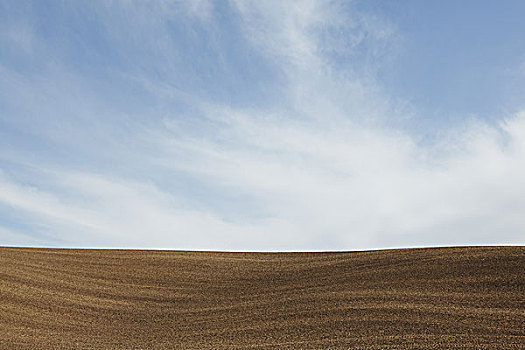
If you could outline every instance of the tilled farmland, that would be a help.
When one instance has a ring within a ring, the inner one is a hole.
[[[0,248],[0,349],[493,349],[525,349],[525,247],[469,247],[396,250],[338,253],[236,253],[122,250],[83,250]]]

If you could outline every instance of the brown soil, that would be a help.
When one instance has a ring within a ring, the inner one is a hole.
[[[525,349],[525,247],[473,247],[396,250],[341,253],[230,253],[154,251],[25,249],[19,248],[0,248],[0,349],[410,349]]]

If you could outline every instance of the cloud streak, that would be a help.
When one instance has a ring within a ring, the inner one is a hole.
[[[100,41],[90,49],[106,53],[99,67],[91,59],[97,55],[83,57],[86,69],[72,68],[67,48],[61,51],[26,28],[21,34],[37,47],[22,54],[30,61],[39,49],[55,59],[38,76],[20,68],[7,57],[2,58],[0,73],[10,84],[2,86],[3,137],[0,159],[0,205],[10,210],[0,216],[0,237],[6,244],[232,250],[342,250],[413,246],[473,244],[521,244],[525,238],[525,224],[519,217],[525,210],[525,113],[515,113],[491,124],[475,119],[454,128],[437,132],[433,142],[425,142],[410,123],[420,117],[406,103],[386,94],[376,75],[400,49],[402,37],[393,25],[346,3],[311,1],[289,6],[278,2],[256,2],[232,1],[226,10],[205,1],[172,5],[160,1],[144,15],[140,3],[124,2],[84,9],[93,15],[96,32],[104,32],[111,51],[103,51]],[[238,80],[235,75],[248,76],[262,71],[252,88],[260,93],[257,98],[242,92],[251,87],[248,79]],[[6,227],[15,217],[28,221],[21,228]],[[219,34],[235,33],[235,45]],[[89,72],[98,69],[108,74],[104,79]],[[143,23],[143,32],[136,31],[129,23]],[[226,24],[218,20],[219,14],[232,19]],[[236,62],[231,61],[231,53],[236,52]],[[145,38],[156,38],[155,42],[144,42]],[[202,58],[214,54],[215,61]],[[197,42],[187,42],[194,34]]]

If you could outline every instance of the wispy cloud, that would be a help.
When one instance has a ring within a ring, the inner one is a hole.
[[[27,220],[32,240],[7,225],[0,230],[0,238],[7,244],[33,244],[40,239],[51,245],[145,247],[191,249],[288,250],[359,249],[399,246],[467,244],[517,244],[525,240],[525,224],[519,217],[525,210],[525,113],[518,113],[491,124],[475,119],[456,128],[436,132],[435,142],[423,142],[407,121],[417,118],[409,104],[386,94],[377,76],[381,66],[396,54],[403,37],[393,25],[348,3],[313,1],[295,3],[234,1],[221,10],[215,2],[157,2],[146,9],[140,2],[114,2],[101,6],[86,6],[94,21],[92,33],[105,33],[90,44],[86,33],[81,35],[82,66],[71,65],[73,47],[60,47],[56,42],[70,42],[71,37],[45,41],[41,33],[12,29],[24,36],[25,59],[30,62],[43,53],[52,58],[38,74],[19,66],[9,56],[0,61],[2,83],[0,161],[0,203]],[[262,99],[244,91],[252,87]],[[230,22],[220,23],[219,16],[229,16]]]
[[[180,160],[174,166],[228,189],[256,197],[263,204],[268,216],[288,220],[300,228],[302,240],[309,234],[320,237],[337,235],[342,246],[381,246],[385,240],[402,245],[433,243],[438,244],[465,244],[478,238],[478,243],[496,243],[504,237],[507,242],[520,242],[525,228],[518,219],[525,205],[522,199],[525,174],[523,140],[525,136],[525,116],[521,114],[511,117],[496,127],[475,123],[448,136],[447,142],[431,147],[418,145],[406,134],[389,130],[367,128],[350,123],[322,124],[254,114],[239,115],[227,110],[228,121],[224,127],[216,131],[217,137],[205,139],[191,138],[178,133],[155,138],[164,148],[173,150],[165,160],[167,166],[172,158]],[[491,235],[494,231],[502,232],[498,236]]]

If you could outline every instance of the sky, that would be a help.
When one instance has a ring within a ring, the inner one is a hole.
[[[469,245],[525,245],[525,26],[523,1],[315,1],[205,1],[40,1],[4,0],[0,2],[0,245],[11,246],[134,248],[247,251],[311,251]]]

